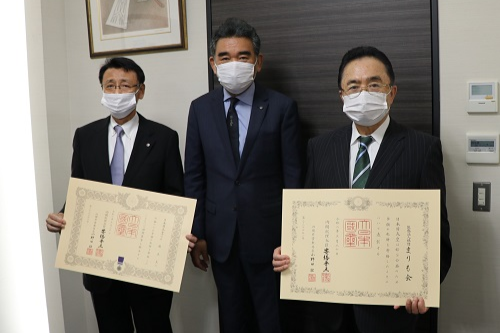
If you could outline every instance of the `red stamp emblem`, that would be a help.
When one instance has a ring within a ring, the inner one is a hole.
[[[93,249],[89,247],[88,249],[87,247],[86,254],[92,256],[93,254]]]
[[[117,223],[115,231],[118,236],[130,238],[137,238],[140,224],[139,216],[123,213],[119,213]]]
[[[103,257],[104,253],[104,249],[100,248],[96,249],[96,256],[99,257]]]
[[[360,249],[365,248],[372,248],[372,221],[367,219],[349,219],[344,221],[344,247],[349,248],[356,248]]]
[[[308,277],[308,282],[316,282],[316,274],[309,274]]]
[[[322,273],[322,282],[325,283],[329,283],[331,280],[331,273]]]

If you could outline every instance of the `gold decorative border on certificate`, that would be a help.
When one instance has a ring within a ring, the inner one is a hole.
[[[179,240],[181,237],[181,227],[188,210],[187,206],[167,204],[155,201],[150,201],[147,196],[133,195],[126,193],[109,193],[101,191],[90,190],[82,187],[76,187],[76,201],[74,217],[74,225],[72,229],[68,246],[68,250],[64,259],[65,263],[71,266],[76,266],[87,267],[97,269],[122,276],[128,276],[146,279],[166,285],[170,285],[174,280],[174,270]],[[78,241],[83,218],[85,204],[87,200],[91,200],[118,204],[128,210],[138,210],[146,208],[153,211],[170,213],[174,215],[174,223],[172,231],[172,240],[169,247],[164,271],[157,271],[139,268],[131,264],[125,264],[122,270],[116,270],[116,260],[100,260],[81,256],[77,254]]]
[[[426,251],[423,256],[422,275],[422,282],[420,296],[427,298],[429,290],[428,287],[428,270],[429,266],[428,257],[429,233],[428,234],[430,202],[405,202],[401,201],[389,202],[378,202],[373,203],[370,199],[366,197],[357,196],[348,198],[344,203],[350,209],[354,211],[366,210],[370,205],[376,205],[393,209],[414,209],[421,214],[423,223],[422,222],[423,237],[422,242]],[[291,293],[304,294],[315,294],[358,297],[366,297],[370,298],[379,297],[406,298],[411,298],[415,294],[408,292],[389,292],[377,293],[360,290],[340,290],[336,291],[323,288],[307,287],[297,285],[297,269],[296,265],[291,265],[290,290]],[[298,235],[299,223],[298,218],[300,209],[308,207],[331,207],[341,204],[341,201],[312,201],[294,200],[292,203],[292,247],[291,262],[297,262],[296,243]]]

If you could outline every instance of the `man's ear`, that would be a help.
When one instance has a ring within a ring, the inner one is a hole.
[[[260,53],[257,57],[257,61],[255,67],[255,73],[257,73],[261,71],[263,63],[263,55],[261,54]]]
[[[396,96],[397,92],[397,86],[395,85],[394,84],[391,88],[391,90],[387,97],[388,106],[390,107],[392,104]]]
[[[143,98],[145,94],[145,84],[141,84],[141,85],[138,92],[137,92],[136,96],[137,100],[139,100],[143,99]]]
[[[209,62],[214,74],[217,75],[217,69],[215,65],[215,61],[213,57],[212,56],[209,58]]]

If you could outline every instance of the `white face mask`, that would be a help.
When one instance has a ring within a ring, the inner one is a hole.
[[[347,96],[343,97],[344,104],[343,108],[343,112],[355,123],[362,126],[372,126],[376,124],[385,117],[389,110],[386,99],[386,93],[373,92],[369,93],[366,91],[362,91],[358,97],[352,99]]]
[[[232,61],[218,65],[215,64],[217,71],[217,76],[221,85],[230,93],[234,95],[240,94],[246,90],[252,83],[254,79],[254,68],[257,62],[255,64],[243,62],[235,61]]]
[[[136,98],[135,96],[137,92],[133,93],[113,94],[103,93],[103,96],[101,100],[101,104],[107,108],[110,112],[113,117],[117,119],[122,119],[128,116],[136,107]]]

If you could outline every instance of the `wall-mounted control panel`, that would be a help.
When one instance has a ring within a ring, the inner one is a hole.
[[[498,164],[500,160],[499,159],[499,151],[498,147],[499,139],[499,133],[498,132],[494,133],[466,133],[466,162],[472,164],[472,163],[483,164]]]
[[[498,82],[493,81],[491,82],[469,82],[469,88],[468,113],[494,113],[498,112]]]

